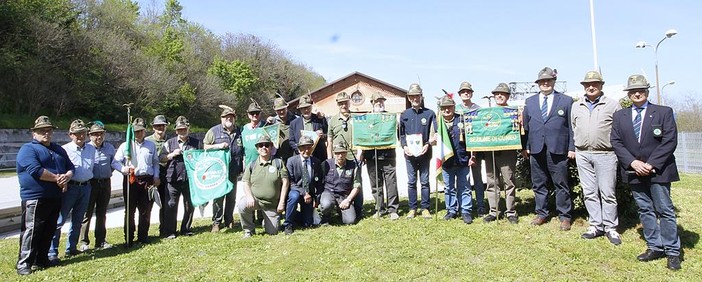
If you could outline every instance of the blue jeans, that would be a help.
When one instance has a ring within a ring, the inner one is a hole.
[[[445,195],[446,209],[448,213],[458,214],[458,203],[457,194],[461,197],[460,203],[461,207],[461,213],[470,213],[472,206],[471,191],[468,179],[467,179],[470,169],[466,166],[461,166],[457,167],[442,167],[442,175],[445,185],[445,189],[444,193]]]
[[[677,227],[676,218],[670,193],[670,183],[645,183],[643,184],[632,184],[631,189],[638,208],[639,217],[643,227],[643,234],[649,249],[656,251],[665,251],[666,255],[673,256],[680,256],[680,240],[677,233]]]
[[[304,202],[304,197],[299,191],[295,190],[289,190],[288,195],[286,206],[285,220],[283,225],[286,227],[290,226],[294,226],[301,223],[305,227],[309,227],[313,225],[313,209],[312,202],[308,204]],[[297,208],[298,202],[300,205],[301,214],[297,212]]]
[[[430,196],[429,173],[430,157],[420,156],[422,157],[406,157],[406,162],[408,177],[408,186],[409,208],[411,210],[417,210],[417,192],[416,188],[417,180],[417,171],[419,171],[421,186],[421,208],[429,210],[430,204]]]
[[[66,245],[66,252],[76,251],[81,228],[82,221],[86,211],[89,202],[91,190],[91,187],[89,184],[82,186],[69,185],[67,190],[63,195],[60,213],[58,219],[55,232],[53,237],[49,251],[49,256],[58,256],[58,248],[61,235],[61,230],[70,212],[71,214],[71,225],[69,229],[68,239]]]

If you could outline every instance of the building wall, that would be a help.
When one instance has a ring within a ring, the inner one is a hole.
[[[350,108],[352,112],[369,112],[373,109],[370,100],[371,96],[375,93],[380,93],[386,98],[385,107],[388,112],[399,113],[405,110],[407,106],[406,103],[405,94],[400,91],[393,88],[361,76],[353,76],[346,79],[312,94],[315,105],[313,110],[317,110],[322,111],[325,115],[330,116],[338,113],[338,108],[336,102],[336,95],[341,92],[346,92],[352,99]]]

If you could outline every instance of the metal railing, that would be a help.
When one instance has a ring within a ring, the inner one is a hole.
[[[677,167],[680,172],[702,174],[702,132],[678,132],[678,145],[674,154],[676,158]]]

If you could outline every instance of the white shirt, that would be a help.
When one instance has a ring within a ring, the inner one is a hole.
[[[638,107],[634,105],[633,104],[631,108],[632,114],[632,124],[633,124],[637,114],[637,108],[641,108],[644,110],[641,110],[641,126],[643,126],[643,124],[646,112],[649,105],[649,102],[647,101],[640,107]],[[639,143],[641,141],[640,139],[642,134],[639,135],[638,139]]]
[[[141,144],[134,140],[132,151],[132,159],[131,161],[135,168],[135,176],[141,176],[150,175],[155,178],[159,178],[159,156],[156,149],[156,145],[152,142],[145,139]],[[115,154],[115,159],[117,162],[114,169],[121,171],[123,166],[127,165],[126,162],[125,152],[126,148],[126,141],[120,145]]]
[[[549,95],[545,95],[542,93],[539,94],[539,98],[538,103],[539,109],[540,111],[544,98],[547,98],[547,114],[546,116],[548,117],[551,111],[552,105],[554,100],[553,98],[555,91],[552,91]]]

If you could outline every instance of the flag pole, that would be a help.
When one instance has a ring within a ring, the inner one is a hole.
[[[434,219],[437,220],[438,218],[438,200],[439,202],[438,193],[438,174],[435,178],[434,176],[435,182],[435,208]],[[441,128],[444,124],[443,123],[443,116],[439,114],[439,120],[437,126],[439,130],[436,132],[441,132]],[[444,147],[443,146],[443,141],[442,139],[442,144],[440,150],[441,150],[440,156],[442,159],[444,154],[443,151]],[[439,138],[443,138],[443,134],[437,137]],[[436,170],[437,172],[439,168],[437,166]],[[443,166],[443,159],[441,165]],[[435,136],[437,135],[435,132]],[[446,191],[443,192],[446,193]]]
[[[495,193],[495,198],[497,202],[496,207],[496,217],[500,216],[499,215],[499,204],[500,200],[499,193],[499,188],[498,183],[496,178],[496,174],[497,174],[495,162],[496,162],[495,157],[495,151],[491,151],[492,157],[492,168],[493,174],[492,172],[493,187],[495,190],[494,195]],[[495,220],[496,224],[499,224],[499,220]]]
[[[126,176],[126,183],[125,204],[125,242],[128,248],[131,247],[129,242],[130,232],[129,228],[130,224],[129,200],[130,200],[129,194],[130,186],[130,178],[131,170]],[[127,129],[126,133],[127,137],[129,137],[130,132],[131,116],[131,108],[133,105],[133,103],[127,103],[122,105],[127,108]],[[127,160],[126,164],[127,166],[131,165],[131,151],[125,154],[126,160]],[[131,142],[130,138],[128,138],[126,138],[126,142]],[[131,144],[128,143],[125,145],[131,147]]]

